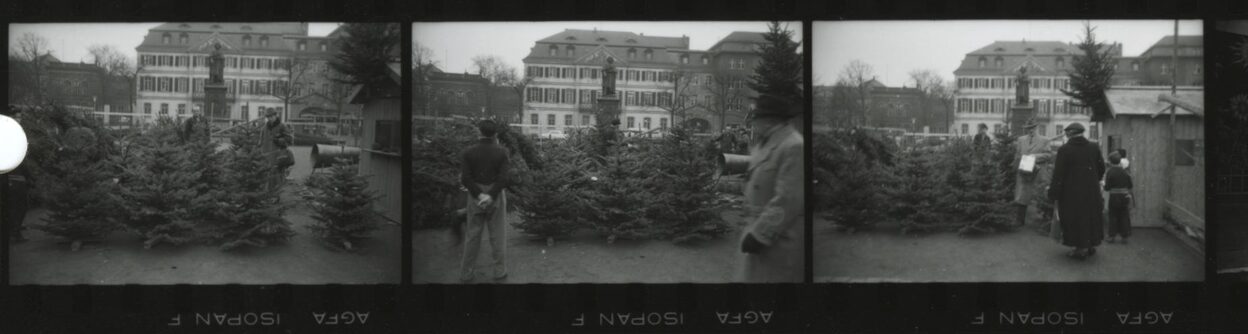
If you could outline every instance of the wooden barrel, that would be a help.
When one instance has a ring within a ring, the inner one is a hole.
[[[357,147],[333,145],[318,144],[312,147],[311,156],[313,163],[313,168],[332,166],[338,158],[345,158],[358,163],[361,150]]]

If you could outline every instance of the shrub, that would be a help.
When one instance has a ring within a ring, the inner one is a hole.
[[[310,177],[305,182],[313,194],[310,203],[317,223],[308,227],[329,246],[349,250],[360,241],[369,237],[369,233],[379,228],[377,220],[378,214],[373,208],[373,204],[378,197],[375,192],[368,190],[368,183],[365,177],[357,174],[357,165],[351,164],[348,159],[339,159],[327,174],[320,174]]]

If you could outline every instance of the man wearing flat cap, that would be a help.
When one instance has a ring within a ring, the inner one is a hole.
[[[1018,138],[1015,143],[1016,149],[1014,160],[1019,169],[1016,175],[1016,182],[1014,194],[1014,202],[1016,209],[1016,225],[1025,227],[1030,209],[1035,207],[1037,186],[1045,186],[1050,178],[1051,169],[1049,165],[1052,159],[1052,155],[1049,144],[1050,138],[1039,136],[1038,131],[1039,124],[1033,119],[1024,124],[1027,134]]]
[[[1083,259],[1096,253],[1095,247],[1099,245],[1104,236],[1102,216],[1103,208],[1100,181],[1105,172],[1104,160],[1098,147],[1083,136],[1085,127],[1077,122],[1065,127],[1065,134],[1068,139],[1066,143],[1060,147],[1056,156],[1054,169],[1050,186],[1048,190],[1048,197],[1057,203],[1057,209],[1063,244],[1074,248],[1066,255],[1078,259]]]
[[[740,280],[752,283],[802,282],[804,274],[804,184],[803,137],[790,121],[797,114],[788,99],[768,94],[756,98],[756,108],[748,115],[754,138],[750,147],[750,156],[748,180],[744,187],[748,224],[743,233],[740,245],[745,257]]]
[[[293,138],[288,128],[282,122],[277,111],[273,108],[268,108],[265,115],[266,121],[261,129],[259,144],[264,152],[269,153],[273,158],[272,162],[275,164],[274,174],[269,186],[275,186],[280,187],[284,182],[290,167],[294,164],[293,157],[293,153],[286,148],[293,143]]]

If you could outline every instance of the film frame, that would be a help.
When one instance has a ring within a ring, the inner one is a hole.
[[[1247,308],[1244,283],[1218,280],[1212,255],[1206,255],[1206,281],[1194,283],[1102,283],[816,284],[809,282],[802,284],[758,285],[731,284],[509,285],[410,285],[410,252],[404,252],[402,284],[369,286],[232,285],[216,286],[10,286],[6,270],[0,296],[4,304],[3,328],[34,332],[77,332],[86,330],[160,332],[230,332],[284,330],[296,332],[736,332],[1169,332],[1238,332],[1248,327],[1241,318]],[[268,1],[250,5],[217,3],[187,8],[178,5],[113,3],[76,6],[72,2],[10,3],[4,23],[157,21],[385,21],[409,27],[411,22],[600,19],[623,20],[802,20],[808,42],[812,20],[1032,19],[1202,19],[1207,32],[1213,32],[1216,19],[1248,19],[1248,5],[1230,1],[1156,1],[1134,6],[1083,1],[1057,2],[1025,1],[1016,3],[887,1],[877,3],[792,1],[764,4],[745,2],[649,3],[640,6],[532,1],[515,4],[434,2],[362,4],[321,3],[275,15],[298,5]],[[167,325],[174,314],[225,313],[229,316],[266,312],[283,313],[283,326],[174,328]],[[1085,312],[1089,321],[1078,325],[986,326],[970,324],[982,312]],[[581,315],[679,312],[689,320],[678,326],[570,326]],[[366,325],[320,325],[310,318],[319,313],[374,312]],[[1171,324],[1116,325],[1117,313],[1173,312]],[[716,314],[752,312],[775,312],[767,324],[725,324]],[[1216,104],[1222,93],[1214,82],[1209,100]],[[404,224],[404,249],[410,249],[410,227]],[[410,50],[411,28],[404,28],[404,47]],[[235,17],[230,13],[245,7],[257,10]],[[2,267],[8,269],[8,248],[5,241]],[[809,43],[804,43],[807,69],[811,63]],[[1216,238],[1209,238],[1206,249],[1216,249]],[[1217,39],[1206,33],[1207,44],[1216,45]],[[1216,222],[1234,218],[1215,215],[1210,219]],[[1207,194],[1207,204],[1219,201]],[[1217,223],[1207,231],[1217,235]]]

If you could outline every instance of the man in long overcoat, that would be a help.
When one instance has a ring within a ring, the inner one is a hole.
[[[1035,164],[1031,172],[1017,171],[1016,176],[1014,203],[1016,207],[1016,225],[1025,226],[1030,209],[1037,206],[1036,189],[1047,185],[1051,176],[1051,168],[1049,164],[1053,158],[1050,148],[1050,138],[1039,136],[1037,129],[1039,124],[1030,119],[1024,126],[1028,134],[1017,139],[1015,143],[1016,151],[1014,160],[1018,166],[1024,156],[1031,155],[1035,157]]]
[[[795,115],[788,100],[772,95],[763,95],[757,99],[757,107],[750,115],[754,135],[749,166],[748,180],[744,187],[747,216],[750,220],[741,240],[741,251],[745,253],[741,280],[753,283],[797,282],[804,281],[804,183],[803,138],[789,120]]]
[[[1084,128],[1080,123],[1073,123],[1064,130],[1068,138],[1067,142],[1059,148],[1048,193],[1050,199],[1056,201],[1059,221],[1062,232],[1062,244],[1075,248],[1067,255],[1081,259],[1096,253],[1095,249],[1104,237],[1103,224],[1103,202],[1100,186],[1100,180],[1105,171],[1104,159],[1098,147],[1083,136]]]

